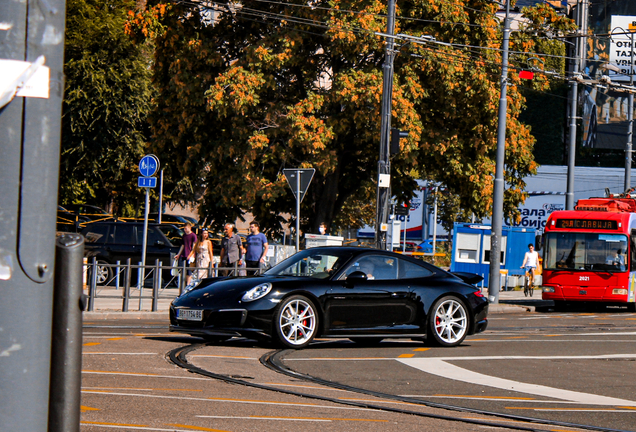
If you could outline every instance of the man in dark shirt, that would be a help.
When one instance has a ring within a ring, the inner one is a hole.
[[[194,246],[197,240],[196,234],[192,232],[192,226],[190,223],[186,223],[184,227],[184,234],[182,237],[182,244],[177,256],[180,269],[185,265],[186,267],[194,261]],[[186,285],[190,284],[192,277],[192,271],[188,269],[186,277]]]
[[[240,235],[234,233],[234,224],[227,223],[224,227],[225,236],[222,240],[221,245],[220,259],[221,267],[232,267],[236,264],[240,267],[242,264],[243,255],[244,251]],[[223,277],[229,275],[232,270],[221,270],[220,272]]]

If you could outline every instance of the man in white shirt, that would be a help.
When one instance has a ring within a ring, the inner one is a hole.
[[[538,253],[534,249],[534,245],[529,243],[528,247],[529,251],[525,253],[524,259],[521,268],[525,268],[526,273],[530,272],[533,280],[534,280],[535,273],[534,272],[538,265]]]

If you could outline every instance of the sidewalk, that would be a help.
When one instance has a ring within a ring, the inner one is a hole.
[[[84,320],[136,319],[169,321],[169,305],[179,292],[176,288],[168,288],[160,291],[156,312],[151,311],[152,307],[152,289],[144,287],[140,303],[140,291],[131,287],[128,312],[122,312],[123,298],[123,289],[118,290],[113,287],[98,287],[93,309],[91,312],[87,311],[83,313]],[[522,290],[516,291],[500,291],[498,304],[489,304],[489,314],[521,312],[533,312],[536,307],[549,306],[551,302],[542,300],[540,291],[535,289],[533,297],[525,297]],[[487,288],[482,292],[487,296]],[[86,288],[83,293],[89,294]]]

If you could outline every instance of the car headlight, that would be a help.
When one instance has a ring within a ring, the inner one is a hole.
[[[272,287],[272,283],[263,283],[251,289],[244,294],[241,301],[248,302],[254,301],[263,297],[271,291]]]

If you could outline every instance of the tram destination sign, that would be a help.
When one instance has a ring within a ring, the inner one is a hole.
[[[611,220],[601,220],[579,219],[557,219],[556,224],[556,228],[567,229],[586,229],[609,230],[618,230],[618,225],[617,221]]]

